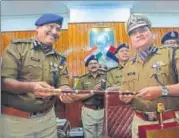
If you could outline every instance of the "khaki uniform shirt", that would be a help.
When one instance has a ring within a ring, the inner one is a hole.
[[[104,74],[98,73],[98,74],[95,79],[89,72],[88,74],[86,74],[80,77],[79,81],[76,87],[76,89],[83,90],[93,90],[96,85],[100,83],[102,79],[106,80],[106,75]],[[86,104],[91,105],[99,105],[104,104],[103,101],[103,96],[96,94],[82,101]],[[103,89],[105,88],[100,88]]]
[[[33,38],[25,40],[13,40],[11,44],[8,46],[4,52],[2,59],[2,70],[1,74],[2,78],[9,78],[24,82],[37,82],[42,81],[52,85],[56,84],[57,87],[61,86],[59,85],[64,85],[69,83],[69,78],[66,66],[66,58],[64,57],[60,54],[56,52],[53,48],[49,51],[46,54],[43,50],[41,44],[37,44],[37,41]],[[21,94],[6,92],[2,91],[2,105],[3,105],[16,108],[25,111],[32,112],[36,112],[43,111],[51,107],[53,103],[52,100],[43,100],[40,98],[36,98],[32,92],[28,92]],[[53,72],[56,72],[56,79],[54,80]],[[54,97],[50,98],[54,100]]]
[[[123,82],[121,88],[122,91],[128,90],[134,92],[136,92],[146,87],[155,86],[159,86],[160,84],[155,80],[154,75],[156,73],[161,83],[165,85],[169,85],[177,83],[173,72],[172,63],[172,49],[164,48],[159,48],[154,52],[150,53],[147,57],[147,59],[143,62],[139,56],[130,61],[125,65],[124,70]],[[161,97],[151,101],[149,100],[145,100],[134,98],[132,101],[133,108],[140,111],[147,111],[149,112],[156,111],[158,102],[159,103],[164,103],[165,105],[166,110],[174,109],[179,108],[179,97],[175,96],[168,96],[164,97]],[[176,65],[177,70],[179,73],[179,50],[177,50],[175,58],[176,60]]]
[[[107,82],[108,82],[110,86],[120,86],[122,82],[123,70],[123,66],[119,64],[119,66],[109,69],[107,73]]]

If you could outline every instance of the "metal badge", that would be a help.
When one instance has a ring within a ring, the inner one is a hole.
[[[157,63],[152,64],[152,68],[156,69],[157,72],[160,72],[161,70],[161,66],[159,62],[155,62]]]

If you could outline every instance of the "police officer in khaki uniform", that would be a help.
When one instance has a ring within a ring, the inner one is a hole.
[[[166,112],[163,114],[164,122],[171,122],[175,121],[175,113],[179,113],[176,111],[179,110],[179,97],[169,96],[168,93],[171,95],[179,95],[177,92],[179,89],[179,85],[176,78],[172,65],[172,58],[176,59],[175,60],[177,73],[178,75],[179,68],[179,54],[178,50],[173,58],[172,53],[172,49],[164,47],[159,48],[153,45],[152,35],[151,28],[151,24],[149,20],[145,16],[139,15],[131,15],[127,23],[127,32],[130,38],[133,49],[134,47],[137,51],[136,56],[125,65],[124,70],[123,83],[121,87],[121,91],[128,91],[138,93],[136,96],[131,95],[127,95],[121,96],[120,94],[120,99],[126,103],[132,102],[132,106],[135,111],[135,115],[133,119],[132,128],[132,138],[138,138],[138,126],[142,125],[153,124],[158,124],[158,119],[156,110],[158,103],[163,103],[165,106]]]
[[[78,100],[80,100],[83,102],[82,113],[81,111],[82,120],[85,136],[85,138],[101,138],[102,136],[103,125],[104,119],[104,96],[96,94],[92,95],[90,94],[81,94],[83,95],[79,95]],[[87,90],[104,90],[105,88],[105,83],[106,75],[99,72],[99,66],[100,66],[97,59],[94,55],[92,55],[86,60],[85,65],[88,69],[89,73],[86,74],[80,77],[79,83],[77,85],[76,89]]]
[[[63,20],[63,17],[53,14],[44,14],[35,22],[37,35],[35,37],[28,39],[19,39],[13,40],[9,45],[4,52],[2,59],[2,71],[1,69],[2,89],[1,95],[2,107],[1,124],[3,124],[1,129],[3,138],[35,138],[33,137],[42,138],[57,138],[56,118],[53,106],[55,99],[58,97],[64,102],[69,103],[74,100],[66,95],[60,94],[57,96],[53,96],[53,88],[70,89],[68,85],[68,80],[69,78],[66,66],[66,58],[56,51],[52,46],[56,41],[59,38]]]
[[[110,86],[114,87],[112,86],[120,86],[122,81],[123,69],[124,65],[125,65],[129,58],[129,46],[127,44],[123,43],[121,43],[117,48],[114,54],[115,54],[115,55],[119,60],[118,66],[113,68],[109,69],[107,73],[107,80],[110,85]]]
[[[163,37],[161,41],[162,45],[168,47],[179,47],[179,36],[178,32],[174,31],[170,31],[172,32],[167,32]]]

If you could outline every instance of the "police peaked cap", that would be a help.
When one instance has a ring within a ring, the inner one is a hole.
[[[61,27],[63,22],[63,17],[55,14],[45,14],[43,15],[39,18],[37,20],[35,23],[36,26],[40,26],[45,24],[54,23],[59,24]]]
[[[132,31],[138,28],[146,26],[150,29],[151,29],[151,22],[150,21],[146,16],[142,15],[134,15],[132,13],[127,22],[126,30],[128,34],[129,35],[130,35]]]

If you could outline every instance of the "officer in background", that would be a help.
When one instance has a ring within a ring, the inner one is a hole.
[[[174,31],[170,31],[172,32],[167,32],[163,37],[161,41],[162,45],[168,47],[179,47],[179,36],[178,32]]]
[[[53,45],[57,40],[59,38],[63,21],[63,17],[53,14],[44,14],[35,22],[36,28],[36,36],[32,38],[26,39],[16,39],[11,42],[8,46],[4,52],[2,59],[1,77],[2,81],[2,90],[1,95],[2,107],[1,124],[3,124],[1,129],[3,138],[28,138],[32,137],[45,138],[57,138],[56,118],[53,106],[56,98],[60,98],[62,102],[69,103],[73,101],[73,99],[66,95],[60,94],[60,92],[58,96],[53,96],[53,92],[54,88],[59,88],[63,90],[70,89],[68,79],[69,81],[69,77],[66,66],[66,58],[56,51],[53,47]]]
[[[107,80],[111,87],[112,86],[120,86],[122,81],[123,69],[124,65],[125,65],[129,58],[129,46],[127,44],[123,43],[121,43],[117,48],[114,54],[115,54],[115,55],[119,60],[118,66],[113,68],[109,69],[107,73]]]
[[[85,138],[102,138],[102,134],[104,118],[104,97],[103,95],[95,94],[94,95],[88,94],[80,94],[77,100],[81,100],[83,102],[82,113],[81,111],[82,120],[85,136]],[[76,89],[85,90],[105,90],[106,76],[103,72],[102,75],[99,71],[99,68],[100,66],[97,59],[94,55],[92,55],[86,60],[85,65],[88,69],[89,72],[86,74],[80,77],[79,82],[77,85]]]
[[[127,32],[129,36],[131,41],[132,47],[136,49],[137,52],[135,57],[127,63],[124,67],[124,71],[123,82],[121,86],[121,91],[128,91],[139,94],[135,95],[120,95],[121,100],[126,103],[131,103],[135,113],[132,124],[132,138],[138,138],[138,126],[142,125],[153,124],[158,124],[158,119],[156,109],[158,103],[163,103],[167,112],[163,113],[164,122],[175,122],[175,114],[179,108],[179,97],[169,96],[168,93],[172,93],[176,95],[176,94],[179,89],[179,85],[177,81],[176,82],[176,77],[172,68],[172,49],[164,47],[159,48],[153,45],[152,35],[151,28],[151,22],[145,16],[139,15],[131,15],[127,23]],[[175,56],[176,64],[176,69],[178,74],[179,66],[179,55],[178,50]],[[159,93],[161,97],[154,95]]]

